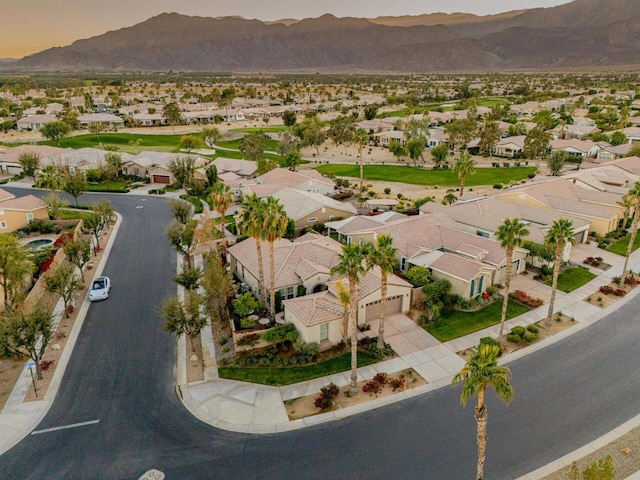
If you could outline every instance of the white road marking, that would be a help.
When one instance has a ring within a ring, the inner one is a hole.
[[[85,422],[77,423],[58,427],[54,427],[40,430],[33,431],[30,435],[35,435],[39,434],[52,432],[60,430],[68,429],[85,426],[91,425],[99,423],[100,419]]]
[[[145,207],[142,206],[136,206],[137,209],[141,209]]]

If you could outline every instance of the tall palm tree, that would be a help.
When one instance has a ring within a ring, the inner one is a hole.
[[[381,303],[380,320],[378,330],[377,348],[384,349],[384,326],[387,298],[388,276],[393,273],[394,268],[397,264],[396,260],[397,248],[393,247],[392,238],[389,234],[378,235],[374,248],[370,249],[367,259],[367,263],[369,267],[378,266],[381,271]]]
[[[560,219],[554,221],[550,229],[545,237],[545,241],[548,245],[555,246],[555,256],[551,295],[549,303],[549,308],[547,318],[547,322],[551,321],[557,288],[557,284],[562,258],[563,250],[568,243],[573,245],[575,242],[572,222],[567,219]]]
[[[468,152],[465,151],[460,154],[454,165],[454,172],[460,180],[460,197],[462,197],[465,183],[467,176],[475,174],[475,162]]]
[[[357,293],[357,286],[360,280],[358,275],[363,275],[368,271],[369,267],[365,261],[367,257],[367,248],[358,244],[351,244],[342,246],[342,253],[338,255],[339,263],[332,268],[331,272],[332,274],[346,277],[349,283],[349,318],[351,338],[351,381],[349,394],[353,396],[357,394],[357,307],[358,302]]]
[[[47,188],[50,192],[50,199],[53,215],[56,219],[58,216],[58,203],[56,191],[61,189],[64,187],[65,181],[61,172],[55,165],[48,165],[39,170],[36,186],[39,188]]]
[[[242,234],[252,237],[255,241],[258,264],[258,270],[261,300],[265,306],[267,304],[266,293],[266,284],[264,276],[264,271],[262,249],[262,242],[267,240],[266,233],[263,227],[264,220],[265,204],[256,194],[250,194],[245,196],[239,210],[238,221],[239,227]]]
[[[484,400],[487,386],[492,386],[499,398],[508,404],[513,396],[513,389],[510,383],[510,372],[507,367],[499,366],[497,360],[500,353],[500,346],[492,344],[479,344],[477,352],[470,357],[464,367],[453,379],[453,384],[463,381],[463,387],[460,399],[462,406],[466,405],[469,398],[477,395],[477,404],[474,411],[474,416],[477,423],[477,463],[476,480],[482,480],[486,455],[487,433],[487,422],[488,418],[487,409]]]
[[[348,339],[349,313],[350,302],[350,298],[349,289],[347,288],[342,280],[338,280],[335,285],[338,299],[340,303],[344,309],[342,329],[342,337],[346,345]]]
[[[226,184],[218,182],[214,184],[214,187],[210,194],[210,199],[216,212],[220,215],[220,229],[222,237],[222,251],[223,255],[226,255],[227,245],[227,240],[225,232],[225,214],[233,202],[233,194],[230,189]]]
[[[275,316],[276,310],[275,299],[275,260],[274,245],[276,241],[280,239],[285,235],[288,225],[289,219],[283,207],[275,197],[267,197],[265,204],[265,208],[263,222],[263,227],[269,246],[270,268],[270,307],[272,320]]]
[[[515,219],[505,219],[498,228],[495,234],[501,245],[506,251],[506,260],[505,283],[499,337],[503,337],[504,325],[506,318],[509,298],[510,284],[510,279],[512,275],[513,261],[513,253],[515,248],[520,246],[529,232],[516,217]]]
[[[630,198],[630,203],[632,203],[634,207],[634,216],[631,228],[629,243],[627,249],[622,275],[626,275],[627,271],[629,258],[633,250],[633,245],[634,245],[638,229],[638,225],[640,221],[640,182],[636,182],[632,189],[629,190],[625,196]],[[624,228],[627,225],[623,225]]]
[[[357,144],[358,148],[360,169],[360,192],[362,192],[363,186],[363,158],[362,153],[364,144],[369,139],[368,133],[362,128],[357,128],[353,134],[352,141]]]

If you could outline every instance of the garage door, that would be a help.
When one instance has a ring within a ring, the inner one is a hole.
[[[395,313],[400,313],[402,310],[402,296],[400,295],[398,296],[388,297],[386,305],[385,315],[389,315]],[[368,322],[375,319],[378,319],[380,316],[382,305],[382,301],[378,301],[367,304],[366,308],[366,312],[365,321]]]
[[[170,177],[167,175],[158,175],[154,174],[152,177],[153,183],[168,184],[170,183]]]

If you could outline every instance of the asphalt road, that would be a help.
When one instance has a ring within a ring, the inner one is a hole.
[[[183,408],[173,390],[175,375],[175,339],[162,331],[156,305],[174,290],[175,257],[163,233],[170,216],[163,199],[128,196],[108,197],[124,219],[104,273],[114,282],[111,299],[91,306],[54,405],[37,430],[99,420],[84,426],[32,435],[0,457],[0,479],[135,479],[151,467],[165,472],[167,480],[228,479],[474,479],[475,465],[475,428],[472,403],[463,409],[459,403],[460,388],[450,387],[341,421],[278,435],[244,435],[217,430],[197,421]],[[515,397],[507,408],[489,394],[489,441],[485,471],[487,479],[512,479],[530,471],[590,441],[636,415],[640,393],[638,308],[640,300],[634,300],[611,316],[561,342],[511,364]]]

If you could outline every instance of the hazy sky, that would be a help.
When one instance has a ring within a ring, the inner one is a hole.
[[[206,0],[0,0],[0,12],[2,19],[0,29],[0,57],[20,57],[54,46],[65,46],[78,39],[85,38],[139,23],[162,12],[176,12],[188,15],[211,17],[234,15],[265,20],[314,17],[330,12],[336,16],[371,17],[386,15],[412,15],[439,12],[463,12],[484,15],[517,9],[554,6],[570,2],[567,0],[449,0],[445,2],[436,0]]]

